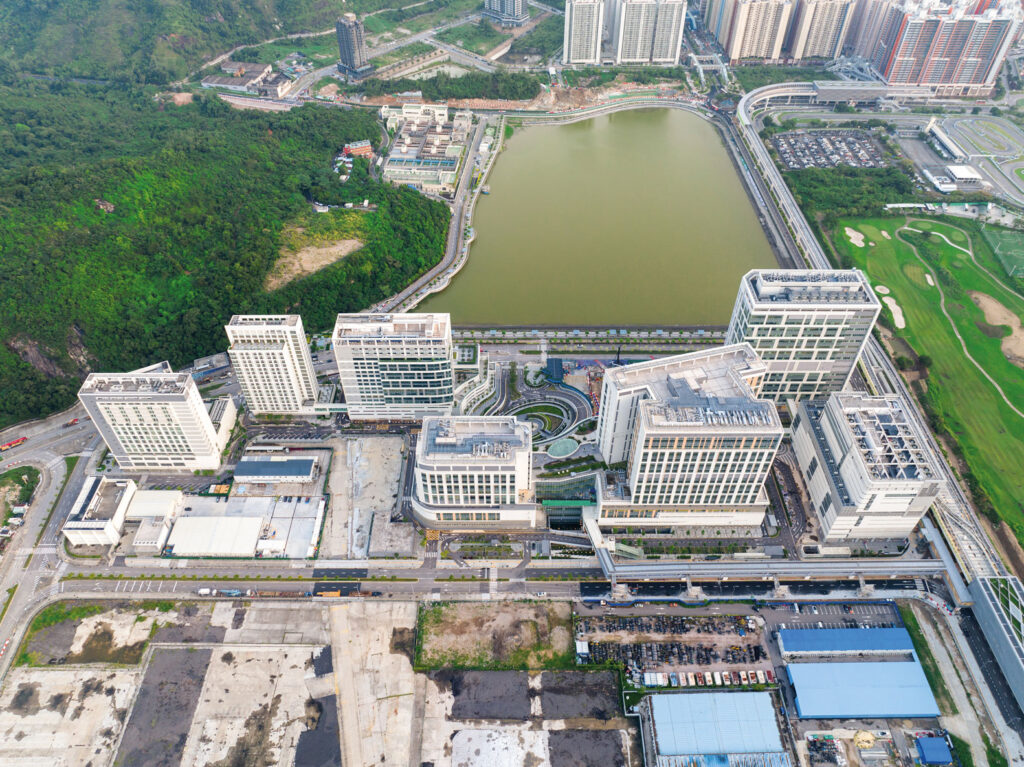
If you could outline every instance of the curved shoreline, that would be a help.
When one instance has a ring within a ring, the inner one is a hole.
[[[785,255],[766,226],[763,207],[767,204],[756,190],[756,184],[739,153],[741,148],[729,137],[727,125],[714,113],[698,105],[696,101],[688,99],[667,99],[650,96],[639,96],[581,109],[556,113],[542,113],[518,110],[491,113],[499,116],[499,128],[496,138],[497,146],[481,174],[479,182],[470,192],[462,234],[472,228],[473,212],[487,178],[504,146],[504,126],[508,118],[521,119],[523,127],[567,125],[623,111],[664,108],[686,111],[708,122],[717,129],[725,149],[735,168],[777,261],[785,268]],[[469,238],[463,237],[463,245],[457,251],[454,261],[445,265],[444,260],[422,278],[429,281],[389,311],[402,312],[410,311],[429,296],[444,290],[468,262],[472,243],[475,238],[475,230]],[[386,304],[396,297],[392,296],[381,303]],[[452,225],[457,224],[453,215]]]

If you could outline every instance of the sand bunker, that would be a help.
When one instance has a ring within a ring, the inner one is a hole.
[[[878,285],[874,287],[875,292],[880,295],[887,295],[890,293],[890,289],[883,285]]]
[[[346,239],[333,242],[329,245],[304,247],[297,251],[283,253],[274,266],[266,281],[265,286],[267,290],[274,290],[296,279],[316,272],[359,249],[363,243],[356,239]]]
[[[865,236],[858,231],[850,227],[845,227],[845,234],[853,245],[859,248],[863,248],[865,243]]]
[[[925,278],[929,286],[933,286],[935,285],[934,280],[931,274],[926,272],[925,277]]]
[[[890,241],[892,238],[889,232],[884,230],[881,230],[881,236]]]
[[[892,312],[894,324],[897,329],[904,329],[906,326],[904,315],[902,309],[893,297],[887,296],[882,299],[883,301]]]
[[[982,310],[987,323],[996,326],[1008,326],[1011,330],[1011,334],[1001,339],[1001,348],[1004,355],[1014,365],[1024,368],[1024,329],[1019,317],[989,295],[975,291],[970,291],[969,295],[976,305]]]

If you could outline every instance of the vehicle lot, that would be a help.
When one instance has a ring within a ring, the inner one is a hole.
[[[772,137],[772,142],[786,168],[792,170],[816,167],[829,168],[842,165],[864,168],[875,168],[884,167],[888,164],[880,145],[867,131],[854,130],[800,130],[777,134]]]
[[[608,616],[580,618],[576,625],[576,638],[589,643],[589,661],[593,663],[622,662],[636,683],[642,685],[645,673],[668,673],[672,686],[692,686],[687,679],[690,673],[717,672],[735,674],[736,683],[757,684],[757,677],[750,678],[751,672],[772,670],[768,650],[763,645],[763,619],[756,616]]]

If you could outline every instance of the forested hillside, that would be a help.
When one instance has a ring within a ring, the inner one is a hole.
[[[327,326],[335,312],[358,310],[395,291],[442,257],[448,220],[448,209],[405,188],[381,187],[367,178],[364,192],[380,204],[379,212],[367,215],[364,248],[319,272],[267,295],[262,284],[279,252],[283,227],[309,209],[306,197],[314,183],[321,185],[331,157],[348,140],[380,138],[373,114],[311,105],[285,113],[238,112],[209,96],[180,107],[154,97],[154,92],[24,81],[7,74],[0,90],[0,265],[0,426],[70,404],[82,376],[90,369],[123,370],[165,358],[177,366],[225,346],[222,325],[234,312],[300,310],[310,329]]]
[[[25,71],[140,82],[161,83],[182,78],[211,57],[242,44],[248,44],[296,32],[329,30],[340,13],[350,10],[362,14],[384,7],[400,8],[417,0],[226,0],[3,0],[0,4],[0,56]]]

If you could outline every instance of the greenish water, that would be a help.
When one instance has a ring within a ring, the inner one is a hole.
[[[670,109],[621,112],[570,125],[517,129],[489,177],[490,195],[480,199],[474,215],[475,238],[467,263],[447,289],[426,299],[415,311],[450,311],[456,324],[727,324],[741,275],[752,268],[774,266],[775,259],[739,177],[715,127],[695,115]]]

